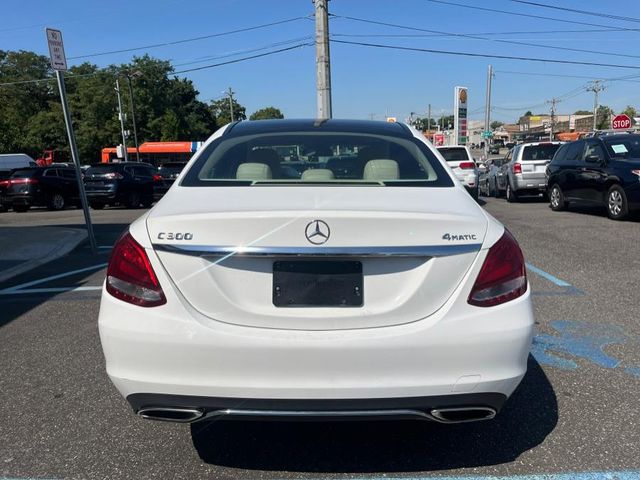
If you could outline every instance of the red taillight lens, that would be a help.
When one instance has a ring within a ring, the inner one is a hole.
[[[513,173],[516,174],[521,174],[522,172],[522,165],[519,163],[514,163],[513,166]]]
[[[154,182],[158,182],[163,180],[163,177],[159,174],[154,174],[153,176],[153,180]]]
[[[9,180],[2,180],[4,181],[0,181],[0,188],[7,188],[9,186],[10,182]]]
[[[524,294],[527,288],[527,282],[524,258],[518,243],[506,228],[500,240],[490,248],[477,278],[468,299],[469,304],[481,307],[488,307],[498,305],[514,299]]]
[[[125,302],[144,307],[158,306],[166,303],[166,299],[148,258],[143,247],[127,232],[115,244],[111,254],[107,271],[106,289],[113,296]]]
[[[109,179],[122,179],[124,178],[122,174],[116,172],[114,173],[108,173],[104,175],[104,178]]]
[[[475,166],[474,162],[462,162],[459,164],[459,168],[462,169],[474,169],[475,167]]]
[[[39,183],[37,179],[33,178],[16,178],[8,180],[9,184],[37,184]]]

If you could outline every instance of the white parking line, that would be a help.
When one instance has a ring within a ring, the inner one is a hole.
[[[100,264],[55,275],[32,281],[21,284],[1,290],[0,291],[0,295],[5,295],[25,293],[40,293],[51,292],[74,291],[82,291],[79,289],[94,290],[98,290],[103,287],[66,287],[42,289],[30,289],[30,287],[76,274],[99,269],[106,267],[108,263],[102,263]]]

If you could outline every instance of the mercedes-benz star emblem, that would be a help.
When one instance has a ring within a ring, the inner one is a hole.
[[[305,235],[308,241],[313,244],[316,245],[324,244],[329,238],[330,234],[330,229],[327,223],[321,220],[313,220],[306,226],[305,231]]]

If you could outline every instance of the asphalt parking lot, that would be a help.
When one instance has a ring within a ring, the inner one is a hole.
[[[110,247],[123,229],[144,210],[109,209],[92,212],[101,253],[92,256],[86,244],[62,258],[0,284],[0,475],[9,478],[400,478],[493,478],[497,476],[533,479],[545,474],[562,474],[556,478],[640,478],[640,308],[638,290],[640,283],[640,220],[613,222],[597,209],[553,213],[544,202],[534,199],[511,205],[502,199],[484,199],[481,203],[516,235],[526,255],[537,320],[537,329],[526,379],[494,421],[459,425],[389,421],[345,423],[220,422],[187,426],[144,421],[135,416],[105,375],[97,328],[100,288]],[[26,214],[0,213],[0,225],[52,224],[81,227],[81,210],[59,212],[33,211]]]

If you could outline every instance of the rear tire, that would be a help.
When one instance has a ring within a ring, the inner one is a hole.
[[[63,196],[59,193],[53,193],[49,198],[48,202],[48,206],[49,210],[57,211],[61,210],[65,208],[65,200]]]
[[[513,203],[518,201],[518,198],[516,194],[512,189],[510,183],[507,183],[506,192],[506,198],[509,203]]]
[[[30,205],[15,205],[14,203],[13,208],[14,212],[16,212],[21,213],[26,212],[30,209]]]
[[[607,196],[607,212],[610,219],[617,220],[624,220],[628,215],[628,204],[625,192],[619,185],[613,185],[609,190]]]
[[[90,203],[90,207],[95,210],[101,210],[105,208],[105,204],[103,203]]]
[[[567,209],[568,203],[565,199],[562,191],[558,184],[554,184],[551,189],[549,195],[548,194],[550,207],[553,211],[562,211]]]

